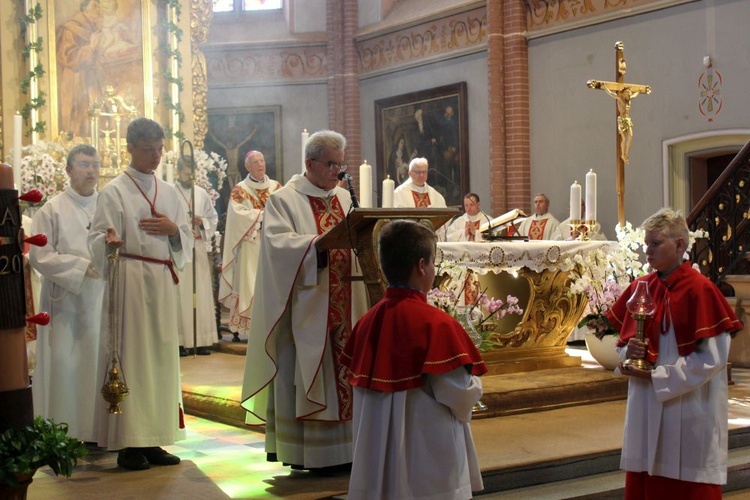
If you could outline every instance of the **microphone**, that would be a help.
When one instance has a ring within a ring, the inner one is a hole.
[[[345,172],[340,172],[337,176],[339,180],[347,180],[348,188],[351,198],[352,208],[359,208],[359,203],[356,195],[351,183],[352,177]]]
[[[489,240],[493,240],[494,238],[492,232],[495,228],[492,226],[492,222],[488,215],[484,212],[480,210],[480,211],[488,221],[487,238],[485,239]]]

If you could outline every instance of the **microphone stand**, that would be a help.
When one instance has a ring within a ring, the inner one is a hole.
[[[352,177],[345,172],[340,172],[338,175],[338,179],[341,180],[345,179],[347,182],[353,208],[359,208],[359,203],[351,182]]]

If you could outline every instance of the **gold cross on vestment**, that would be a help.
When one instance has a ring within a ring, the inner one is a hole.
[[[624,56],[624,47],[622,42],[618,41],[615,45],[616,65],[616,82],[611,82],[596,80],[588,80],[587,86],[594,89],[601,89],[616,100],[617,132],[616,146],[617,150],[617,167],[616,188],[618,199],[618,220],[621,226],[625,226],[624,197],[624,189],[625,185],[624,168],[629,161],[629,152],[632,140],[634,126],[630,115],[631,101],[640,94],[648,94],[652,91],[650,86],[644,85],[624,83],[624,76],[626,72],[626,62]]]

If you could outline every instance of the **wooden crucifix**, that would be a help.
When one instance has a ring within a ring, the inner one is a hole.
[[[631,101],[640,94],[648,94],[652,91],[650,86],[644,85],[624,83],[624,76],[626,72],[626,62],[624,56],[624,47],[622,42],[618,41],[615,45],[616,65],[616,82],[593,80],[588,80],[587,86],[593,89],[601,89],[616,100],[617,132],[616,144],[617,154],[617,166],[616,189],[618,200],[618,220],[621,226],[625,225],[624,195],[625,189],[625,180],[624,169],[629,160],[629,152],[632,141],[633,131],[633,123],[630,115]]]

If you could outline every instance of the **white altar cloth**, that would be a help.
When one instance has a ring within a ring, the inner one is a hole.
[[[438,243],[438,249],[436,257],[436,266],[451,264],[467,267],[481,274],[492,272],[498,273],[502,271],[513,272],[525,267],[536,272],[547,270],[571,271],[573,264],[572,258],[575,254],[589,252],[602,248],[615,250],[619,242],[613,241],[565,241],[543,240],[531,241],[509,240],[507,241]]]

